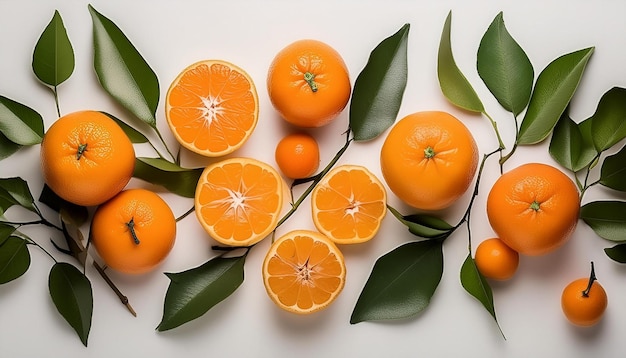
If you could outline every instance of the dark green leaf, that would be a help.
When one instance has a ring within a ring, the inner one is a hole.
[[[244,271],[245,255],[230,258],[218,257],[211,259],[201,266],[179,273],[166,273],[171,281],[165,297],[163,317],[157,328],[160,331],[170,330],[195,319],[203,315],[214,306],[228,297],[240,286],[244,279]]]
[[[591,47],[570,53],[559,57],[550,63],[539,75],[532,94],[529,105],[519,130],[517,141],[518,145],[529,145],[543,141],[551,132],[576,91],[585,69],[595,48]]]
[[[494,303],[493,294],[489,284],[484,276],[479,272],[474,260],[469,254],[463,264],[460,273],[460,280],[462,285],[466,291],[480,302],[493,318],[496,323],[499,327],[496,316]]]
[[[35,47],[33,55],[32,67],[35,74],[42,82],[50,86],[57,86],[69,78],[74,70],[75,62],[73,49],[69,39],[62,19],[58,11],[55,10],[53,17],[41,35]]]
[[[581,127],[584,124],[579,125],[574,122],[569,116],[567,111],[564,111],[554,129],[549,146],[549,153],[559,164],[573,172],[577,172],[589,165],[597,155],[594,145],[589,136],[583,134]]]
[[[87,221],[88,217],[88,210],[86,207],[77,205],[69,202],[61,198],[55,193],[45,183],[38,200],[43,203],[58,213],[62,213],[65,219],[69,219],[77,226],[79,226]]]
[[[93,297],[91,284],[87,277],[73,265],[61,262],[53,265],[49,275],[49,289],[50,295],[58,311],[76,332],[84,345],[87,346],[87,343],[92,320],[93,306]]]
[[[426,240],[405,244],[384,255],[377,260],[369,277],[358,299],[349,322],[353,324],[365,321],[407,318],[418,314],[428,306],[433,295],[440,282],[443,272],[443,253],[441,240]]]
[[[162,186],[171,192],[184,197],[194,197],[197,184],[199,178],[204,168],[197,168],[193,169],[183,168],[173,163],[161,158],[152,158],[138,157],[135,162],[134,177],[144,180],[153,184]]]
[[[626,202],[609,200],[607,201],[596,201],[585,204],[581,208],[580,216],[586,224],[590,226],[597,235],[607,240],[619,242],[626,241],[626,215],[623,214],[626,212]]]
[[[18,177],[13,177],[11,178],[0,178],[0,199],[0,203],[7,202],[10,206],[0,208],[2,212],[6,211],[11,205],[19,205],[33,212],[37,212],[32,195],[29,190],[27,182]]]
[[[34,110],[22,104],[2,96],[0,96],[0,132],[13,143],[20,145],[34,145],[42,142],[44,134],[44,129],[43,118]]]
[[[94,67],[98,78],[103,88],[116,100],[137,117],[156,129],[156,111],[159,99],[159,85],[157,76],[135,47],[126,36],[111,20],[104,16],[89,5],[88,7],[92,18],[94,42]]]
[[[14,233],[16,229],[14,226],[1,223],[0,224],[0,244],[1,246],[4,242],[6,240]]]
[[[14,142],[10,140],[1,132],[0,133],[0,160],[4,159],[10,156],[19,150],[22,146],[22,145],[15,144]]]
[[[458,67],[454,58],[451,45],[451,22],[452,12],[449,12],[445,22],[440,41],[438,53],[438,63],[437,70],[440,87],[445,97],[453,104],[468,111],[477,112],[484,112],[484,107],[480,99],[471,85],[465,76]]]
[[[15,236],[10,236],[0,244],[0,284],[4,284],[20,277],[28,270],[31,261],[26,240]]]
[[[356,79],[351,100],[349,115],[350,127],[354,135],[354,139],[358,141],[370,140],[380,135],[395,122],[401,104],[407,81],[407,42],[410,26],[406,24],[393,35],[385,39],[371,52],[368,62]]]
[[[517,117],[527,106],[531,95],[534,78],[534,69],[526,53],[512,37],[505,26],[502,11],[495,18],[483,36],[480,43],[477,56],[477,67],[479,75],[490,91],[502,106]]]
[[[610,188],[621,191],[626,191],[626,145],[620,149],[620,151],[610,156],[607,156],[604,160],[601,169],[601,173],[599,183]]]
[[[598,152],[602,152],[608,149],[626,137],[626,89],[618,87],[614,87],[605,93],[600,100],[595,112],[592,117],[592,125],[593,141]]]
[[[430,215],[422,214],[409,215],[405,216],[401,214],[395,209],[389,206],[388,208],[393,215],[402,223],[406,225],[411,233],[417,236],[425,238],[443,238],[448,236],[452,232],[454,228],[442,219]]]
[[[610,248],[605,248],[604,250],[606,255],[613,260],[620,263],[626,263],[626,243],[622,243],[614,246]]]
[[[111,114],[105,112],[101,112],[109,117],[115,121],[122,129],[128,137],[132,143],[136,143],[137,144],[142,143],[146,143],[149,141],[147,137],[137,130],[127,124],[121,120]]]

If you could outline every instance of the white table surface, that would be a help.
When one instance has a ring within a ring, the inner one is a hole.
[[[169,281],[162,272],[179,272],[199,265],[213,256],[209,241],[193,215],[178,223],[177,243],[167,260],[154,273],[135,277],[109,272],[139,314],[135,319],[123,307],[93,269],[88,270],[94,293],[93,321],[87,349],[57,312],[48,294],[47,277],[52,261],[40,251],[31,247],[32,264],[25,276],[0,287],[0,357],[352,357],[591,357],[622,357],[626,332],[626,266],[611,261],[602,251],[612,244],[597,237],[582,221],[570,242],[558,252],[542,257],[522,258],[516,278],[504,283],[492,283],[498,319],[508,340],[504,341],[488,312],[460,286],[459,271],[467,252],[466,231],[460,229],[444,243],[445,273],[429,307],[421,315],[403,321],[349,324],[352,309],[377,257],[414,238],[390,214],[385,218],[378,237],[366,244],[344,248],[348,272],[346,287],[332,307],[311,316],[296,316],[279,310],[266,295],[261,278],[261,263],[269,242],[265,241],[252,250],[245,265],[245,282],[233,295],[200,318],[169,332],[154,331],[161,318],[164,298]],[[506,27],[527,52],[537,75],[550,61],[563,54],[591,46],[596,46],[570,112],[577,122],[592,114],[601,95],[613,86],[626,86],[626,2],[620,1],[363,1],[201,1],[93,0],[92,5],[122,29],[157,73],[162,90],[156,120],[171,147],[176,144],[165,123],[163,100],[166,89],[181,69],[198,60],[214,58],[230,61],[247,70],[257,85],[261,109],[259,125],[247,144],[235,154],[274,163],[273,149],[285,128],[271,106],[264,86],[267,68],[278,49],[299,38],[314,38],[328,43],[342,54],[354,81],[376,44],[410,22],[408,83],[399,116],[422,110],[445,110],[459,117],[472,130],[482,154],[494,149],[497,144],[487,118],[462,112],[447,102],[439,90],[436,74],[437,49],[445,17],[452,10],[452,44],[457,63],[482,97],[489,113],[498,121],[505,144],[510,147],[513,139],[512,117],[499,106],[475,73],[476,53],[481,36],[498,12],[503,10]],[[91,20],[86,1],[0,0],[0,94],[32,107],[43,115],[47,129],[56,117],[52,94],[33,75],[31,65],[33,47],[56,8],[61,13],[76,55],[76,68],[69,80],[58,88],[62,113],[85,109],[103,110],[124,117],[124,111],[99,87],[93,70]],[[598,278],[609,294],[609,305],[603,321],[595,327],[581,330],[567,323],[560,309],[560,293],[568,281],[588,275],[589,261],[595,261]],[[28,181],[35,196],[43,186],[38,161],[39,147],[34,145],[0,162],[0,177],[20,176]],[[472,219],[472,231],[475,242],[493,235],[483,210],[488,189],[499,174],[494,160],[487,165]],[[348,119],[347,109],[332,125],[311,131],[320,141],[323,165],[342,146]],[[384,136],[372,141],[352,144],[339,163],[363,164],[380,176],[378,157]],[[532,147],[520,147],[505,169],[533,160],[551,164],[546,142]],[[307,202],[280,230],[313,229]],[[158,190],[178,216],[191,207],[192,201]],[[50,249],[49,237],[57,233],[33,226],[22,230]],[[468,203],[468,194],[453,207],[438,214],[455,223]],[[598,187],[588,191],[585,199],[626,197]],[[205,166],[209,161],[184,152],[183,166]],[[389,203],[404,212],[409,211],[390,192]],[[138,146],[138,154],[151,155],[150,149]],[[130,186],[147,186],[134,178]]]

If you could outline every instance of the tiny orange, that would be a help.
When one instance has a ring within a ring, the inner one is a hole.
[[[290,44],[277,53],[270,66],[267,78],[267,89],[272,104],[279,113],[287,122],[300,127],[320,127],[328,124],[341,113],[347,104],[350,97],[351,87],[347,66],[338,52],[327,44],[320,41],[309,39],[303,39]]]
[[[118,124],[112,119],[103,113],[95,111],[80,111],[63,116],[56,120],[46,132],[40,149],[42,170],[44,181],[58,196],[77,205],[88,206],[98,205],[108,200],[123,190],[132,177],[135,164],[135,153],[132,143]]]
[[[597,324],[603,316],[608,304],[607,294],[603,287],[597,282],[593,262],[591,264],[591,273],[589,278],[580,278],[573,281],[565,287],[562,293],[561,302],[562,310],[569,322],[578,326],[591,326]]]
[[[113,198],[97,208],[94,214],[90,231],[90,239],[99,255],[107,266],[117,271],[129,274],[142,274],[153,270],[167,257],[174,245],[176,234],[176,220],[169,206],[158,194],[146,189],[128,189],[121,192]]]
[[[264,285],[269,296],[278,307],[290,312],[300,314],[309,314],[326,308],[335,300],[343,289],[345,284],[346,270],[344,258],[341,252],[331,240],[318,232],[305,230],[294,230],[282,236],[272,244],[264,259],[262,272]]]
[[[498,238],[491,238],[481,242],[478,246],[475,253],[475,262],[481,274],[486,277],[497,280],[506,280],[511,278],[517,270],[519,263],[519,254],[508,246]]]
[[[275,149],[275,160],[282,173],[287,177],[293,179],[300,179],[312,176],[318,170],[320,159],[319,147],[317,141],[311,135],[304,133],[294,133],[286,136],[280,140]]]

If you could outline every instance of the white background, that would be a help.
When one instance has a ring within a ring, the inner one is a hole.
[[[444,244],[445,273],[429,307],[416,318],[391,322],[348,324],[352,309],[377,257],[414,238],[390,214],[385,218],[380,234],[367,244],[343,248],[348,270],[346,288],[330,308],[310,316],[297,316],[278,310],[266,295],[261,278],[260,265],[269,244],[267,240],[253,249],[246,262],[244,284],[230,297],[201,318],[163,334],[154,330],[161,318],[164,297],[169,281],[162,272],[178,272],[200,265],[214,255],[207,237],[192,214],[178,224],[177,242],[167,261],[154,273],[141,276],[126,276],[109,272],[139,314],[134,319],[91,267],[88,271],[94,290],[94,314],[88,349],[83,346],[72,329],[57,312],[48,294],[47,277],[52,261],[38,249],[31,248],[32,264],[25,276],[0,287],[0,357],[126,357],[137,356],[234,357],[315,356],[534,357],[622,356],[626,331],[626,267],[607,259],[602,250],[612,244],[597,237],[582,221],[570,242],[557,252],[543,257],[522,258],[516,277],[506,283],[492,283],[497,314],[507,340],[503,339],[490,316],[459,284],[459,269],[467,253],[467,231],[459,230]],[[574,100],[571,115],[577,122],[592,114],[601,95],[613,86],[626,86],[626,52],[624,48],[626,1],[428,1],[288,1],[230,2],[141,0],[129,1],[94,1],[94,7],[115,22],[128,36],[158,75],[162,93],[156,120],[171,148],[177,148],[164,119],[163,100],[164,92],[181,69],[198,60],[214,58],[230,61],[247,70],[257,85],[260,103],[260,121],[251,139],[234,155],[249,156],[274,164],[273,153],[277,140],[291,129],[278,118],[269,101],[265,87],[266,70],[275,53],[296,39],[313,38],[327,42],[343,55],[353,81],[364,66],[373,47],[404,25],[410,22],[408,83],[399,117],[421,110],[445,110],[457,116],[472,130],[482,154],[494,150],[497,144],[487,118],[459,111],[445,100],[439,89],[436,74],[436,54],[445,17],[452,10],[452,44],[457,63],[475,87],[491,116],[497,120],[505,143],[510,149],[514,134],[511,115],[501,109],[479,79],[475,69],[476,52],[482,35],[498,12],[503,10],[506,26],[530,57],[536,74],[559,55],[591,46],[596,48]],[[57,117],[51,92],[37,81],[30,68],[34,45],[56,9],[61,13],[76,55],[76,68],[71,78],[58,89],[62,114],[85,109],[105,110],[129,121],[130,116],[99,87],[93,70],[91,20],[85,1],[16,1],[0,0],[0,94],[36,109],[44,117],[46,129]],[[609,294],[609,304],[604,320],[594,328],[582,329],[568,325],[560,309],[560,293],[568,281],[588,275],[590,260],[595,261],[598,278]],[[0,163],[0,177],[20,176],[28,181],[35,196],[42,188],[37,146],[25,149]],[[472,216],[474,245],[493,234],[487,222],[484,206],[487,191],[499,173],[495,159],[488,161]],[[348,117],[347,110],[330,126],[310,131],[320,141],[323,166],[343,144]],[[365,165],[380,177],[378,155],[384,136],[366,143],[353,143],[339,162]],[[519,148],[504,170],[531,160],[555,165],[547,152],[547,142],[536,146]],[[181,198],[134,179],[129,186],[149,187],[160,192],[178,216],[192,207],[192,200]],[[307,200],[295,216],[279,229],[279,234],[292,229],[313,229]],[[60,239],[55,231],[32,227],[22,230],[52,251],[59,260],[70,260],[49,246],[49,238]],[[467,194],[454,207],[436,214],[455,224],[470,200]],[[585,195],[585,201],[600,198],[626,199],[623,195],[596,186]],[[191,167],[207,165],[211,161],[184,152],[183,165]],[[405,214],[411,212],[390,193],[388,202]],[[7,214],[14,219],[29,218],[16,207]],[[149,146],[137,146],[139,155],[154,156]],[[44,212],[51,219],[54,214],[46,208]]]

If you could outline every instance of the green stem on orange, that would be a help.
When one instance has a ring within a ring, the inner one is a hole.
[[[82,156],[87,149],[87,143],[83,143],[85,144],[80,144],[78,147],[76,155],[76,160],[80,160]]]
[[[581,292],[584,297],[589,297],[589,293],[594,281],[597,280],[595,273],[594,264],[592,260],[591,262],[591,270],[589,279],[588,284],[585,290]]]
[[[131,219],[126,225],[130,232],[131,236],[133,240],[136,245],[140,244],[140,241],[137,236],[135,230],[134,225],[135,227],[134,218],[131,218]]]
[[[424,150],[424,156],[426,159],[430,159],[434,157],[436,153],[435,153],[434,149],[430,146],[429,146],[425,149]]]
[[[315,76],[313,73],[307,72],[305,73],[304,74],[304,79],[310,87],[312,91],[313,92],[317,92],[318,88],[318,87],[314,80],[315,80]]]

